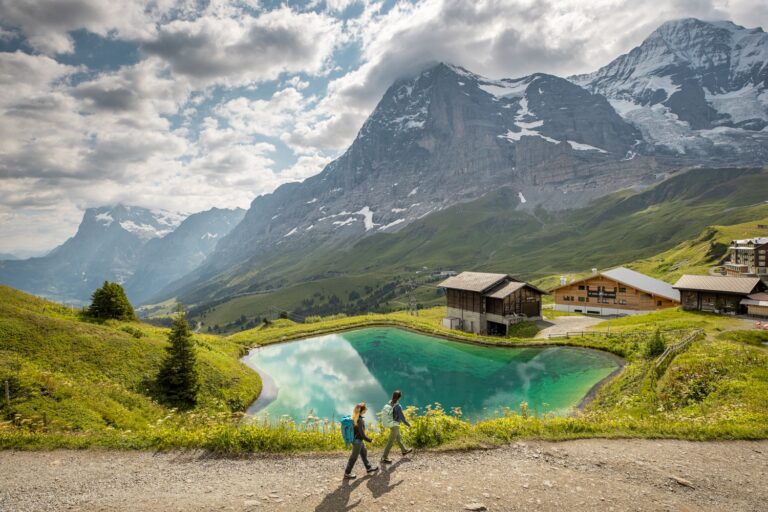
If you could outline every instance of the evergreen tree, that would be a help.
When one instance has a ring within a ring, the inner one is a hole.
[[[168,337],[170,345],[166,348],[167,354],[158,376],[158,384],[168,402],[183,407],[190,407],[195,405],[198,391],[198,376],[196,370],[196,356],[189,327],[184,309],[179,306]]]
[[[645,354],[647,358],[651,358],[656,357],[662,354],[666,348],[664,340],[660,331],[657,329],[653,337],[648,342],[646,346]]]
[[[88,315],[95,318],[114,319],[127,321],[136,320],[136,316],[133,308],[128,299],[123,287],[117,283],[112,283],[105,281],[102,287],[94,291],[92,298],[92,302],[88,309]]]

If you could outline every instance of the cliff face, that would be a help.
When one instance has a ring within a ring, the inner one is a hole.
[[[519,208],[559,209],[583,206],[587,201],[619,189],[654,183],[669,170],[687,166],[760,165],[768,160],[768,133],[759,119],[767,118],[765,35],[760,29],[747,30],[732,24],[682,20],[663,25],[637,48],[594,73],[566,79],[539,73],[520,78],[492,80],[453,65],[439,64],[390,86],[348,150],[319,174],[299,183],[288,184],[254,200],[243,221],[223,240],[201,268],[168,291],[167,296],[180,293],[197,301],[240,291],[237,276],[253,272],[262,262],[353,242],[374,233],[398,231],[418,219],[458,203],[474,200],[501,186],[511,187],[520,199]]]

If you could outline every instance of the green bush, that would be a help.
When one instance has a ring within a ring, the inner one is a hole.
[[[508,329],[508,336],[512,337],[521,338],[531,338],[535,337],[540,330],[539,326],[534,322],[526,321],[524,322],[520,322],[516,324],[510,325]]]
[[[137,328],[130,326],[127,325],[120,328],[120,330],[129,334],[134,337],[134,338],[139,339],[146,336],[146,334],[141,330]]]
[[[652,337],[648,341],[646,345],[645,352],[645,356],[648,358],[653,358],[658,356],[662,354],[666,347],[661,331],[657,329]]]

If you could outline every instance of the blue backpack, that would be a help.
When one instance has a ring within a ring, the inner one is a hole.
[[[351,416],[345,416],[341,418],[340,424],[342,436],[344,441],[346,445],[352,444],[355,438],[354,428],[353,423]]]

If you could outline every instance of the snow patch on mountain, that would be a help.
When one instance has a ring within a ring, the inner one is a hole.
[[[594,146],[569,140],[568,140],[566,142],[570,145],[572,149],[576,150],[585,151],[594,150],[603,153],[609,153],[605,150]]]
[[[356,213],[363,216],[364,226],[366,231],[373,229],[377,225],[373,221],[373,213],[367,205],[360,210],[354,213]]]
[[[750,120],[757,119],[768,121],[768,89],[760,89],[753,84],[749,84],[740,89],[720,94],[712,94],[709,90],[705,89],[705,98],[718,113],[728,115],[733,122],[737,123]]]
[[[161,238],[172,231],[172,229],[165,229],[143,223],[138,223],[131,220],[120,221],[119,225],[125,230],[135,235],[143,240],[148,240],[154,238]]]
[[[166,226],[166,234],[172,231],[182,223],[188,216],[187,214],[160,209],[152,209],[150,211],[158,223]]]
[[[334,221],[333,224],[338,226],[341,227],[345,226],[357,221],[358,219],[354,217],[348,217],[348,218],[342,221]]]
[[[96,220],[101,223],[106,227],[109,227],[114,221],[113,217],[108,213],[100,213],[95,216]]]
[[[379,228],[380,231],[386,230],[397,225],[401,224],[405,222],[405,218],[401,218],[380,227]]]
[[[527,88],[531,81],[531,76],[518,79],[490,80],[485,80],[477,85],[480,89],[497,98],[510,98],[523,96]]]
[[[293,235],[297,232],[298,229],[299,228],[295,227],[283,236],[285,237],[289,237]]]

